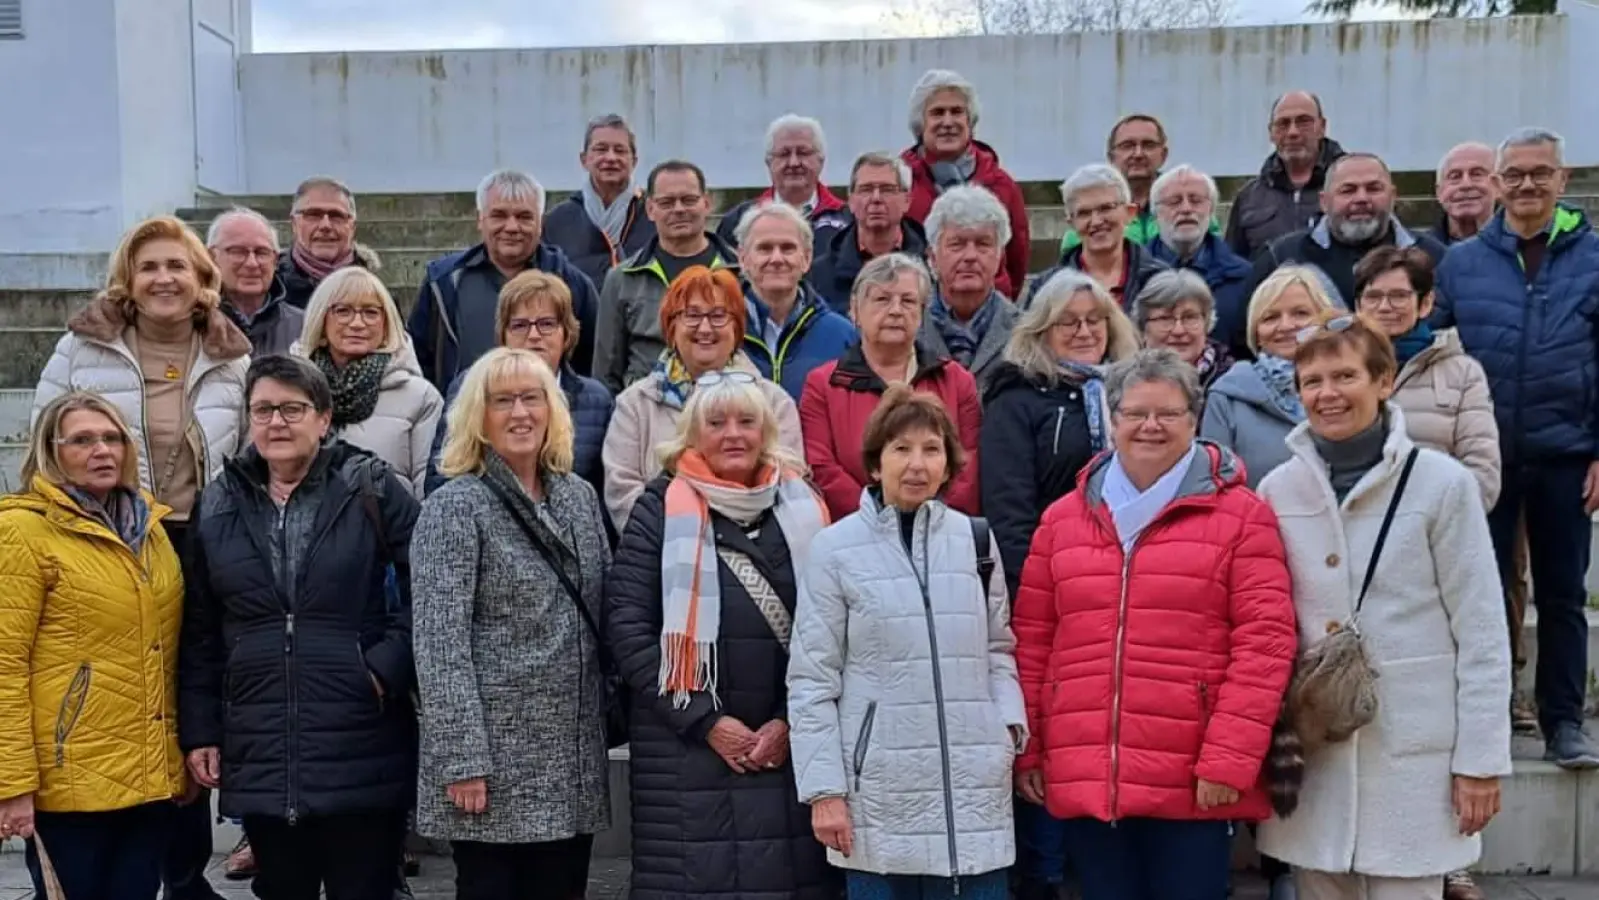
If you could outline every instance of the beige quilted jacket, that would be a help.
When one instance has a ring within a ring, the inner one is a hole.
[[[1465,353],[1456,331],[1450,328],[1437,334],[1433,344],[1401,367],[1392,401],[1404,411],[1409,437],[1418,444],[1446,453],[1465,465],[1479,483],[1484,508],[1491,510],[1499,496],[1501,484],[1501,454],[1493,404],[1484,370],[1477,361]]]

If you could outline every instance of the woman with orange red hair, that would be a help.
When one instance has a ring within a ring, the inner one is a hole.
[[[649,375],[633,383],[619,395],[602,451],[605,505],[619,534],[624,530],[632,508],[650,480],[663,471],[657,448],[676,434],[679,417],[701,375],[722,370],[747,373],[766,398],[778,422],[779,444],[799,457],[803,451],[796,404],[780,386],[764,378],[742,351],[747,315],[746,305],[737,277],[729,271],[696,266],[683,271],[666,292],[660,308],[660,326],[668,346]]]

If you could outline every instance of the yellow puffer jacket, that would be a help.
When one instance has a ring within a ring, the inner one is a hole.
[[[84,513],[63,490],[36,476],[28,493],[0,497],[0,734],[0,799],[35,792],[35,809],[56,812],[106,811],[173,798],[185,789],[185,774],[176,731],[176,674],[183,587],[178,557],[158,520],[170,510],[153,503],[139,558],[104,523]]]

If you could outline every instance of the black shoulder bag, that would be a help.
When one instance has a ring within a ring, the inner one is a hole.
[[[567,574],[553,551],[548,547],[522,513],[516,502],[501,485],[491,478],[485,477],[480,480],[496,495],[532,545],[555,574],[579,611],[581,617],[595,642],[602,680],[605,741],[608,749],[622,746],[628,742],[628,727],[627,686],[594,617],[584,600],[580,589]]]

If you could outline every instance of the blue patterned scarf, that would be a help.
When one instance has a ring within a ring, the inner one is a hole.
[[[147,531],[151,514],[148,506],[138,493],[125,487],[118,487],[112,490],[103,502],[97,499],[93,495],[74,486],[67,485],[62,488],[87,515],[105,525],[125,543],[137,558]]]
[[[1305,420],[1305,411],[1299,397],[1295,383],[1293,361],[1262,352],[1251,364],[1264,383],[1273,405],[1296,423]]]
[[[1103,379],[1105,366],[1063,361],[1059,364],[1067,382],[1082,388],[1092,453],[1097,454],[1106,448],[1106,436],[1109,432],[1108,410]]]
[[[960,322],[945,303],[942,293],[935,295],[928,309],[928,314],[942,337],[952,357],[963,367],[970,368],[978,348],[997,315],[999,304],[997,296],[992,292],[967,323]]]

